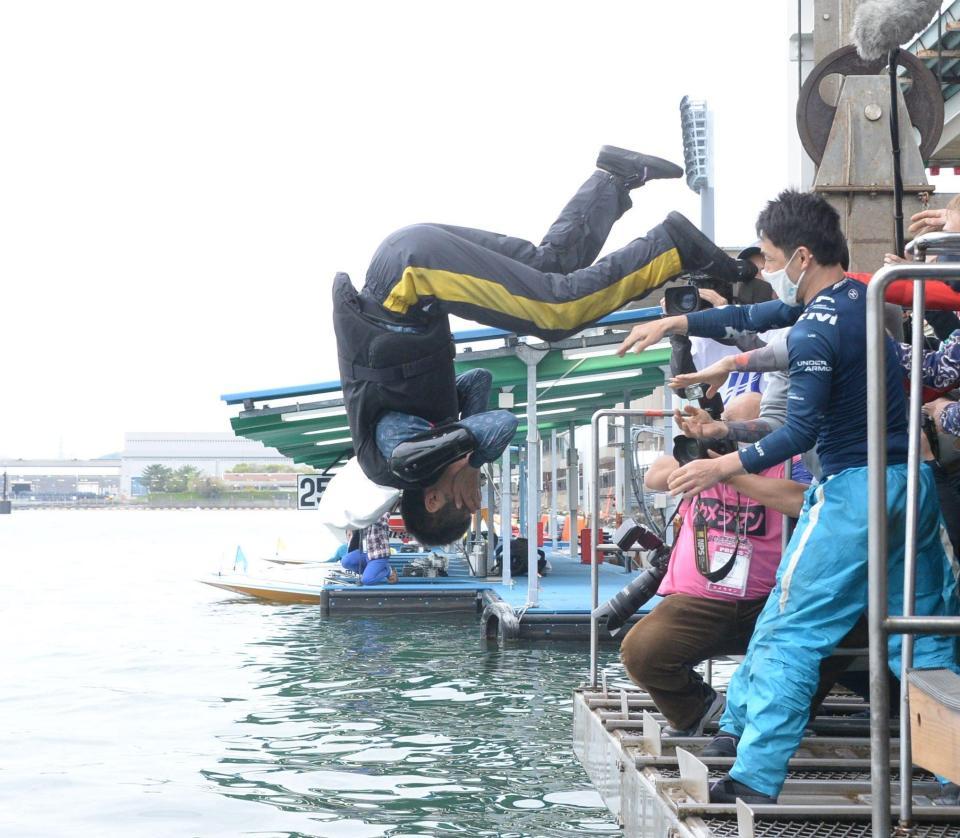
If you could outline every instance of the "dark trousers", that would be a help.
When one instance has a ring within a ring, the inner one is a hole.
[[[672,593],[661,601],[628,632],[621,644],[621,658],[627,672],[633,681],[648,691],[659,710],[674,727],[684,729],[692,727],[704,713],[709,687],[692,668],[706,659],[726,655],[741,655],[745,653],[757,619],[767,599],[732,601],[701,598]],[[823,660],[820,667],[820,683],[811,707],[816,708],[853,660],[850,656],[833,656]],[[840,645],[865,648],[867,644],[866,622],[862,619]]]
[[[474,229],[436,224],[419,224],[396,231],[380,245],[368,269],[363,293],[396,315],[420,318],[438,313],[453,314],[492,326],[553,341],[569,336],[634,299],[641,298],[681,272],[681,260],[676,248],[662,225],[594,263],[614,223],[631,205],[629,194],[618,179],[599,170],[590,177],[563,210],[538,247],[525,240]]]
[[[956,474],[949,474],[937,461],[927,461],[933,472],[942,516],[953,551],[953,562],[960,556],[960,493],[958,489],[960,482]]]

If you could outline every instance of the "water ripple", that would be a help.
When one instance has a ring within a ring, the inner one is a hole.
[[[571,687],[582,679],[588,662],[585,646],[554,643],[496,648],[481,645],[476,617],[392,617],[322,620],[314,607],[262,605],[197,584],[195,579],[243,544],[249,557],[272,552],[277,537],[316,550],[317,523],[297,512],[128,513],[40,511],[7,516],[0,545],[5,563],[4,623],[17,629],[0,651],[4,675],[0,704],[6,726],[0,740],[0,834],[21,838],[203,836],[314,836],[318,838],[441,836],[568,836],[574,834],[619,834],[571,752]]]
[[[481,647],[474,618],[443,617],[425,624],[402,617],[323,621],[314,609],[290,607],[278,633],[248,644],[249,665],[260,672],[253,685],[257,707],[236,718],[237,729],[222,736],[226,751],[218,769],[203,772],[225,794],[288,810],[335,814],[338,823],[365,824],[379,835],[553,835],[619,833],[571,754],[571,687],[582,675],[584,648],[554,643],[502,649]],[[236,746],[253,747],[254,759],[238,758]],[[258,664],[264,647],[271,653]],[[315,834],[328,835],[327,824]]]

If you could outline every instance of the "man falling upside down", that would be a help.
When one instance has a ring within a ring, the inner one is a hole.
[[[602,147],[595,171],[562,211],[539,246],[520,239],[474,229],[435,224],[418,224],[394,232],[377,249],[359,295],[344,273],[333,282],[334,319],[345,404],[357,458],[368,479],[403,490],[401,509],[408,531],[424,545],[448,544],[466,531],[470,513],[479,506],[479,467],[498,457],[515,432],[517,418],[506,411],[487,411],[489,380],[484,393],[457,383],[453,365],[454,351],[447,315],[453,314],[521,334],[552,340],[567,338],[633,300],[639,299],[683,272],[700,272],[733,282],[753,277],[755,266],[729,258],[682,215],[671,212],[662,224],[595,263],[614,222],[632,205],[630,191],[653,179],[681,177],[683,169],[665,160],[609,146]]]

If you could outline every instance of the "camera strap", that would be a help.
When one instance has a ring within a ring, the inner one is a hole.
[[[730,558],[717,570],[711,571],[710,564],[707,521],[701,510],[698,496],[696,502],[694,520],[694,545],[696,564],[699,573],[711,583],[715,583],[725,578],[732,571],[737,559],[739,551],[739,536]],[[738,503],[736,514],[738,524],[740,508]]]
[[[705,519],[697,503],[693,522],[695,554],[697,569],[703,576],[707,576],[710,571],[709,562],[708,539],[708,530]]]

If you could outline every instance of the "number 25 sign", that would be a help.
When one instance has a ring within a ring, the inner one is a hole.
[[[323,483],[320,475],[308,474],[297,474],[298,500],[297,506],[298,510],[317,510],[321,496],[323,491]]]

